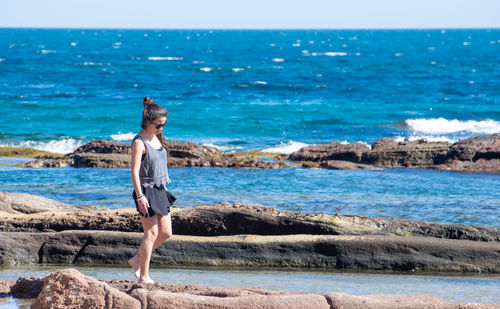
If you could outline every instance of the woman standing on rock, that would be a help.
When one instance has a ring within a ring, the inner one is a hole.
[[[140,282],[151,283],[155,282],[149,276],[149,265],[152,252],[166,240],[172,236],[170,208],[175,199],[166,189],[166,184],[171,182],[168,176],[166,141],[161,131],[165,125],[168,111],[159,105],[155,104],[149,97],[145,97],[143,102],[144,106],[142,121],[141,125],[142,129],[134,138],[132,142],[131,161],[131,174],[134,190],[133,195],[143,228],[144,234],[139,252],[127,262],[134,269],[134,273]]]

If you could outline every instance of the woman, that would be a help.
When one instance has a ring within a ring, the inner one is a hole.
[[[164,108],[156,104],[147,96],[143,101],[144,107],[141,125],[142,129],[134,138],[132,142],[131,163],[131,173],[134,190],[133,195],[143,228],[144,234],[139,252],[128,261],[140,283],[151,283],[155,282],[149,277],[149,265],[152,252],[166,240],[172,236],[170,207],[175,199],[166,189],[166,184],[171,182],[168,176],[166,142],[161,131],[165,125],[168,111]]]

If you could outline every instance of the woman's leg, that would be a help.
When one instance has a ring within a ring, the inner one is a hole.
[[[153,282],[149,276],[149,265],[154,243],[155,243],[158,233],[157,217],[155,216],[149,218],[145,218],[140,215],[140,219],[143,227],[144,233],[143,239],[140,247],[139,258],[140,273],[139,282]]]
[[[159,247],[165,240],[169,239],[172,235],[171,218],[170,212],[168,215],[162,216],[158,214],[156,215],[157,219],[158,229],[158,234],[155,240],[153,245],[152,250],[153,251]],[[139,278],[140,274],[140,251],[132,258],[129,261],[130,266],[133,267],[136,278]]]

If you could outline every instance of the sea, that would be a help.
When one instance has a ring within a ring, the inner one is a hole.
[[[455,142],[461,139],[500,133],[500,29],[352,30],[208,30],[32,29],[0,28],[0,146],[28,147],[66,154],[87,142],[102,139],[128,144],[140,130],[143,97],[149,96],[169,111],[164,134],[169,140],[189,142],[215,147],[224,152],[257,151],[289,154],[305,146],[333,142],[371,144],[382,138]],[[282,210],[350,214],[419,220],[438,223],[474,225],[500,229],[500,175],[428,170],[418,168],[344,171],[290,167],[286,169],[259,170],[207,168],[175,168],[168,170],[173,181],[169,188],[178,199],[176,204],[181,207],[228,202],[257,203]],[[71,204],[105,206],[112,209],[134,206],[129,169],[86,168],[51,168],[37,169],[0,165],[0,191],[31,193]],[[483,302],[500,302],[491,292],[500,290],[500,277],[488,277],[488,288],[482,289],[483,280],[452,279],[456,287],[465,282],[474,286],[469,292],[476,295],[463,300],[463,293],[448,290],[452,300]],[[25,158],[0,158],[0,163],[17,163],[29,161]],[[315,276],[293,271],[291,276],[302,274],[314,283]],[[392,274],[382,280],[401,280],[402,275]],[[411,281],[405,292],[412,293]],[[191,283],[201,283],[193,275]],[[273,273],[270,283],[280,276]],[[35,270],[18,271],[27,275]],[[113,274],[102,269],[101,274]],[[240,283],[227,279],[235,286]]]

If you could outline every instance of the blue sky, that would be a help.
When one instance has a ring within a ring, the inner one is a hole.
[[[350,28],[500,28],[500,0],[341,0],[278,0],[145,0],[137,1],[125,0],[0,0],[0,27],[101,28],[188,28],[227,29],[324,28],[344,29]]]

